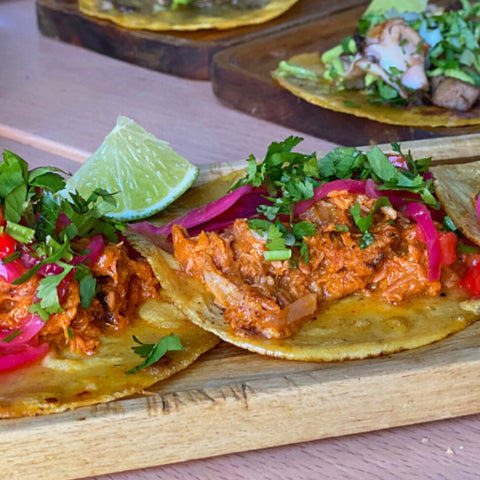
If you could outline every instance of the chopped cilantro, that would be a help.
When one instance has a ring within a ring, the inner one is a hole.
[[[458,229],[454,222],[452,221],[450,217],[446,215],[443,220],[442,225],[443,229],[448,232],[450,231],[454,232],[458,231]]]
[[[67,328],[67,333],[69,340],[73,340],[74,338],[74,334],[72,329],[70,325]]]
[[[29,311],[38,314],[44,321],[48,320],[49,316],[54,313],[62,312],[57,288],[62,281],[74,267],[71,265],[59,262],[58,264],[63,267],[63,271],[59,274],[47,275],[41,279],[37,292],[37,296],[41,302],[32,304]]]
[[[87,309],[90,307],[96,292],[96,281],[88,268],[85,264],[84,266],[77,266],[77,270],[73,278],[79,281],[80,294],[81,302],[82,306]]]
[[[462,243],[458,243],[458,244],[457,248],[460,253],[469,254],[478,254],[480,251],[479,247],[475,245],[471,245]]]
[[[373,242],[374,238],[372,234],[369,231],[373,224],[374,216],[378,211],[381,208],[385,206],[391,206],[390,201],[385,197],[379,197],[375,202],[373,207],[370,211],[367,216],[361,216],[361,208],[359,203],[357,201],[355,204],[350,210],[350,212],[356,225],[363,234],[361,238],[360,245],[361,248],[365,248]]]
[[[20,335],[21,335],[22,331],[18,329],[13,331],[12,332],[1,340],[2,343],[9,343],[11,342]]]
[[[365,249],[366,248],[371,244],[373,243],[374,239],[373,235],[369,232],[367,230],[362,236],[359,244],[361,249]]]
[[[392,149],[406,160],[406,168],[398,168],[393,165],[386,154],[376,147],[365,153],[353,147],[337,147],[321,158],[317,158],[316,154],[302,154],[291,151],[303,139],[291,136],[282,142],[275,142],[270,145],[264,160],[260,162],[252,155],[247,159],[248,167],[246,176],[238,181],[232,189],[248,184],[266,189],[265,202],[256,209],[261,218],[249,219],[249,227],[266,239],[265,260],[283,260],[292,259],[292,247],[300,247],[300,258],[308,262],[308,249],[303,239],[316,234],[315,225],[309,222],[294,221],[294,208],[298,202],[312,199],[316,188],[326,182],[344,179],[371,179],[377,184],[377,189],[406,191],[411,193],[412,197],[419,196],[429,206],[438,207],[438,203],[434,195],[432,181],[425,175],[428,171],[430,163],[429,157],[414,161],[410,153],[403,153],[398,143],[392,144]],[[365,218],[360,215],[360,206],[354,206],[351,212],[358,227],[363,235],[362,245],[368,246],[372,239],[369,229],[373,222],[373,216],[382,206],[391,205],[385,197],[380,197],[375,203],[373,210]],[[337,225],[335,231],[349,231],[347,226]]]

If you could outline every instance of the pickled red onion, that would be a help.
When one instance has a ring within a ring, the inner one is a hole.
[[[441,262],[440,245],[437,231],[429,211],[425,205],[411,201],[407,206],[405,213],[416,221],[422,233],[427,249],[429,270],[428,279],[430,281],[437,281],[440,279],[441,269]]]
[[[129,226],[134,229],[142,233],[150,233],[162,236],[167,236],[171,234],[172,227],[174,224],[182,226],[188,230],[191,235],[202,230],[210,230],[223,228],[232,223],[237,218],[249,218],[256,214],[257,207],[263,203],[266,191],[249,185],[245,185],[235,190],[221,198],[204,206],[195,209],[165,225],[157,227],[148,222],[140,222]]]
[[[33,345],[25,344],[23,348],[16,351],[4,355],[0,355],[0,371],[10,370],[39,359],[46,355],[49,350],[48,344]]]
[[[358,180],[346,179],[344,180],[336,180],[322,184],[315,189],[313,198],[309,200],[304,200],[297,203],[294,210],[294,214],[297,215],[308,209],[312,205],[334,191],[338,191],[345,190],[351,193],[365,194],[367,184],[366,180]]]
[[[78,255],[74,257],[70,263],[75,265],[77,264],[84,263],[88,260],[90,265],[96,262],[99,257],[103,251],[105,246],[105,242],[101,234],[96,234],[91,237],[89,243],[87,247],[88,253],[84,255]]]
[[[25,272],[25,268],[21,261],[17,260],[4,264],[0,259],[0,278],[1,276],[6,283],[11,283],[18,278]]]
[[[0,352],[8,350],[28,342],[42,329],[45,323],[40,317],[29,313],[22,322],[15,330],[11,330],[7,332],[0,332]],[[21,332],[21,333],[10,341],[4,342],[3,340],[17,330]]]

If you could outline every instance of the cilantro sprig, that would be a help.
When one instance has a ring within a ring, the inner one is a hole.
[[[315,231],[313,224],[305,225],[310,222],[293,223],[294,206],[300,201],[313,198],[315,188],[320,184],[317,158],[315,153],[305,154],[291,151],[304,139],[295,136],[291,136],[282,142],[273,142],[268,148],[263,162],[259,163],[253,155],[249,155],[247,175],[236,183],[232,189],[249,184],[257,187],[264,186],[268,192],[265,196],[266,203],[258,207],[257,212],[271,222],[262,224],[257,222],[249,223],[253,229],[268,231],[265,255],[266,260],[286,260],[291,258],[292,246],[300,245],[302,253],[306,256],[306,245],[301,246],[303,236],[313,235]],[[281,217],[286,217],[286,221],[280,222]]]
[[[398,143],[391,143],[392,150],[406,160],[407,168],[398,168],[391,163],[387,155],[376,146],[365,153],[353,147],[337,147],[319,160],[319,171],[322,181],[326,182],[341,179],[373,179],[380,190],[400,190],[416,194],[429,206],[437,207],[438,203],[434,195],[432,179],[426,176],[430,167],[431,158],[423,158],[415,161],[410,152],[405,154]]]
[[[142,369],[152,365],[162,358],[168,351],[183,351],[185,350],[178,336],[172,333],[170,335],[163,337],[155,344],[149,344],[141,342],[134,334],[133,339],[138,345],[132,347],[132,350],[142,358],[144,358],[143,362],[127,371],[126,373],[135,373]]]
[[[264,159],[261,163],[257,163],[256,158],[251,154],[248,159],[248,169],[246,177],[239,180],[232,189],[249,184],[257,187],[264,186],[268,193],[266,197],[272,204],[261,206],[261,211],[269,220],[273,220],[280,215],[286,215],[293,218],[293,208],[298,201],[311,199],[315,188],[320,183],[318,179],[319,174],[317,160],[315,153],[307,154],[292,152],[292,149],[302,141],[301,137],[290,136],[282,142],[274,142],[270,144]]]
[[[249,227],[266,239],[266,243],[264,255],[265,260],[270,261],[290,260],[292,257],[292,252],[291,247],[296,246],[300,246],[300,259],[303,259],[305,263],[308,263],[308,248],[304,241],[304,237],[313,236],[315,233],[315,227],[312,223],[303,221],[292,224],[290,232],[286,226],[279,221],[271,222],[267,220],[257,218],[248,220]]]

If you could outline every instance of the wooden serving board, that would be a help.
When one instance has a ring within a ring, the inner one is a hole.
[[[36,0],[37,22],[42,34],[76,45],[131,63],[154,70],[183,77],[201,80],[210,79],[210,66],[214,54],[223,49],[303,22],[312,17],[328,16],[334,12],[352,7],[360,4],[367,5],[369,0],[345,0],[341,2],[332,2],[328,0],[301,0],[281,16],[266,23],[226,30],[202,30],[190,32],[177,32],[173,31],[159,32],[126,29],[111,22],[92,18],[80,12],[76,0]]]
[[[347,36],[353,33],[360,17],[364,10],[362,5],[324,17],[317,17],[302,23],[223,50],[215,55],[212,64],[211,80],[214,93],[227,106],[243,111],[260,118],[343,145],[358,145],[469,134],[480,131],[480,126],[456,128],[436,128],[432,129],[390,125],[325,109],[311,104],[274,84],[270,74],[278,65],[281,60],[285,60],[296,54],[311,52],[322,52],[339,43]]]
[[[0,421],[0,457],[2,461],[2,479],[73,479],[224,454],[362,432],[471,414],[480,412],[480,321],[457,334],[432,345],[379,358],[328,364],[307,363],[271,359],[222,343],[186,370],[146,391],[144,395],[60,414]],[[414,141],[402,144],[405,152],[410,148],[416,158],[430,155],[439,160],[456,158],[473,159],[480,147],[480,134],[447,139]],[[217,164],[202,168],[201,180],[239,168],[238,164]]]

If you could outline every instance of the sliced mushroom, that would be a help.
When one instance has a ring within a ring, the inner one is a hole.
[[[403,18],[392,18],[373,27],[366,35],[363,57],[378,65],[390,76],[399,78],[401,86],[411,90],[426,89],[429,85],[425,72],[425,59],[429,46],[413,28],[405,24]]]
[[[388,84],[397,90],[403,98],[407,98],[409,91],[424,90],[428,89],[429,84],[425,71],[425,59],[429,46],[413,28],[405,24],[403,18],[392,18],[375,26],[367,32],[362,50],[345,69],[344,83],[349,88],[362,88],[359,78],[367,73],[371,73],[381,78]]]

